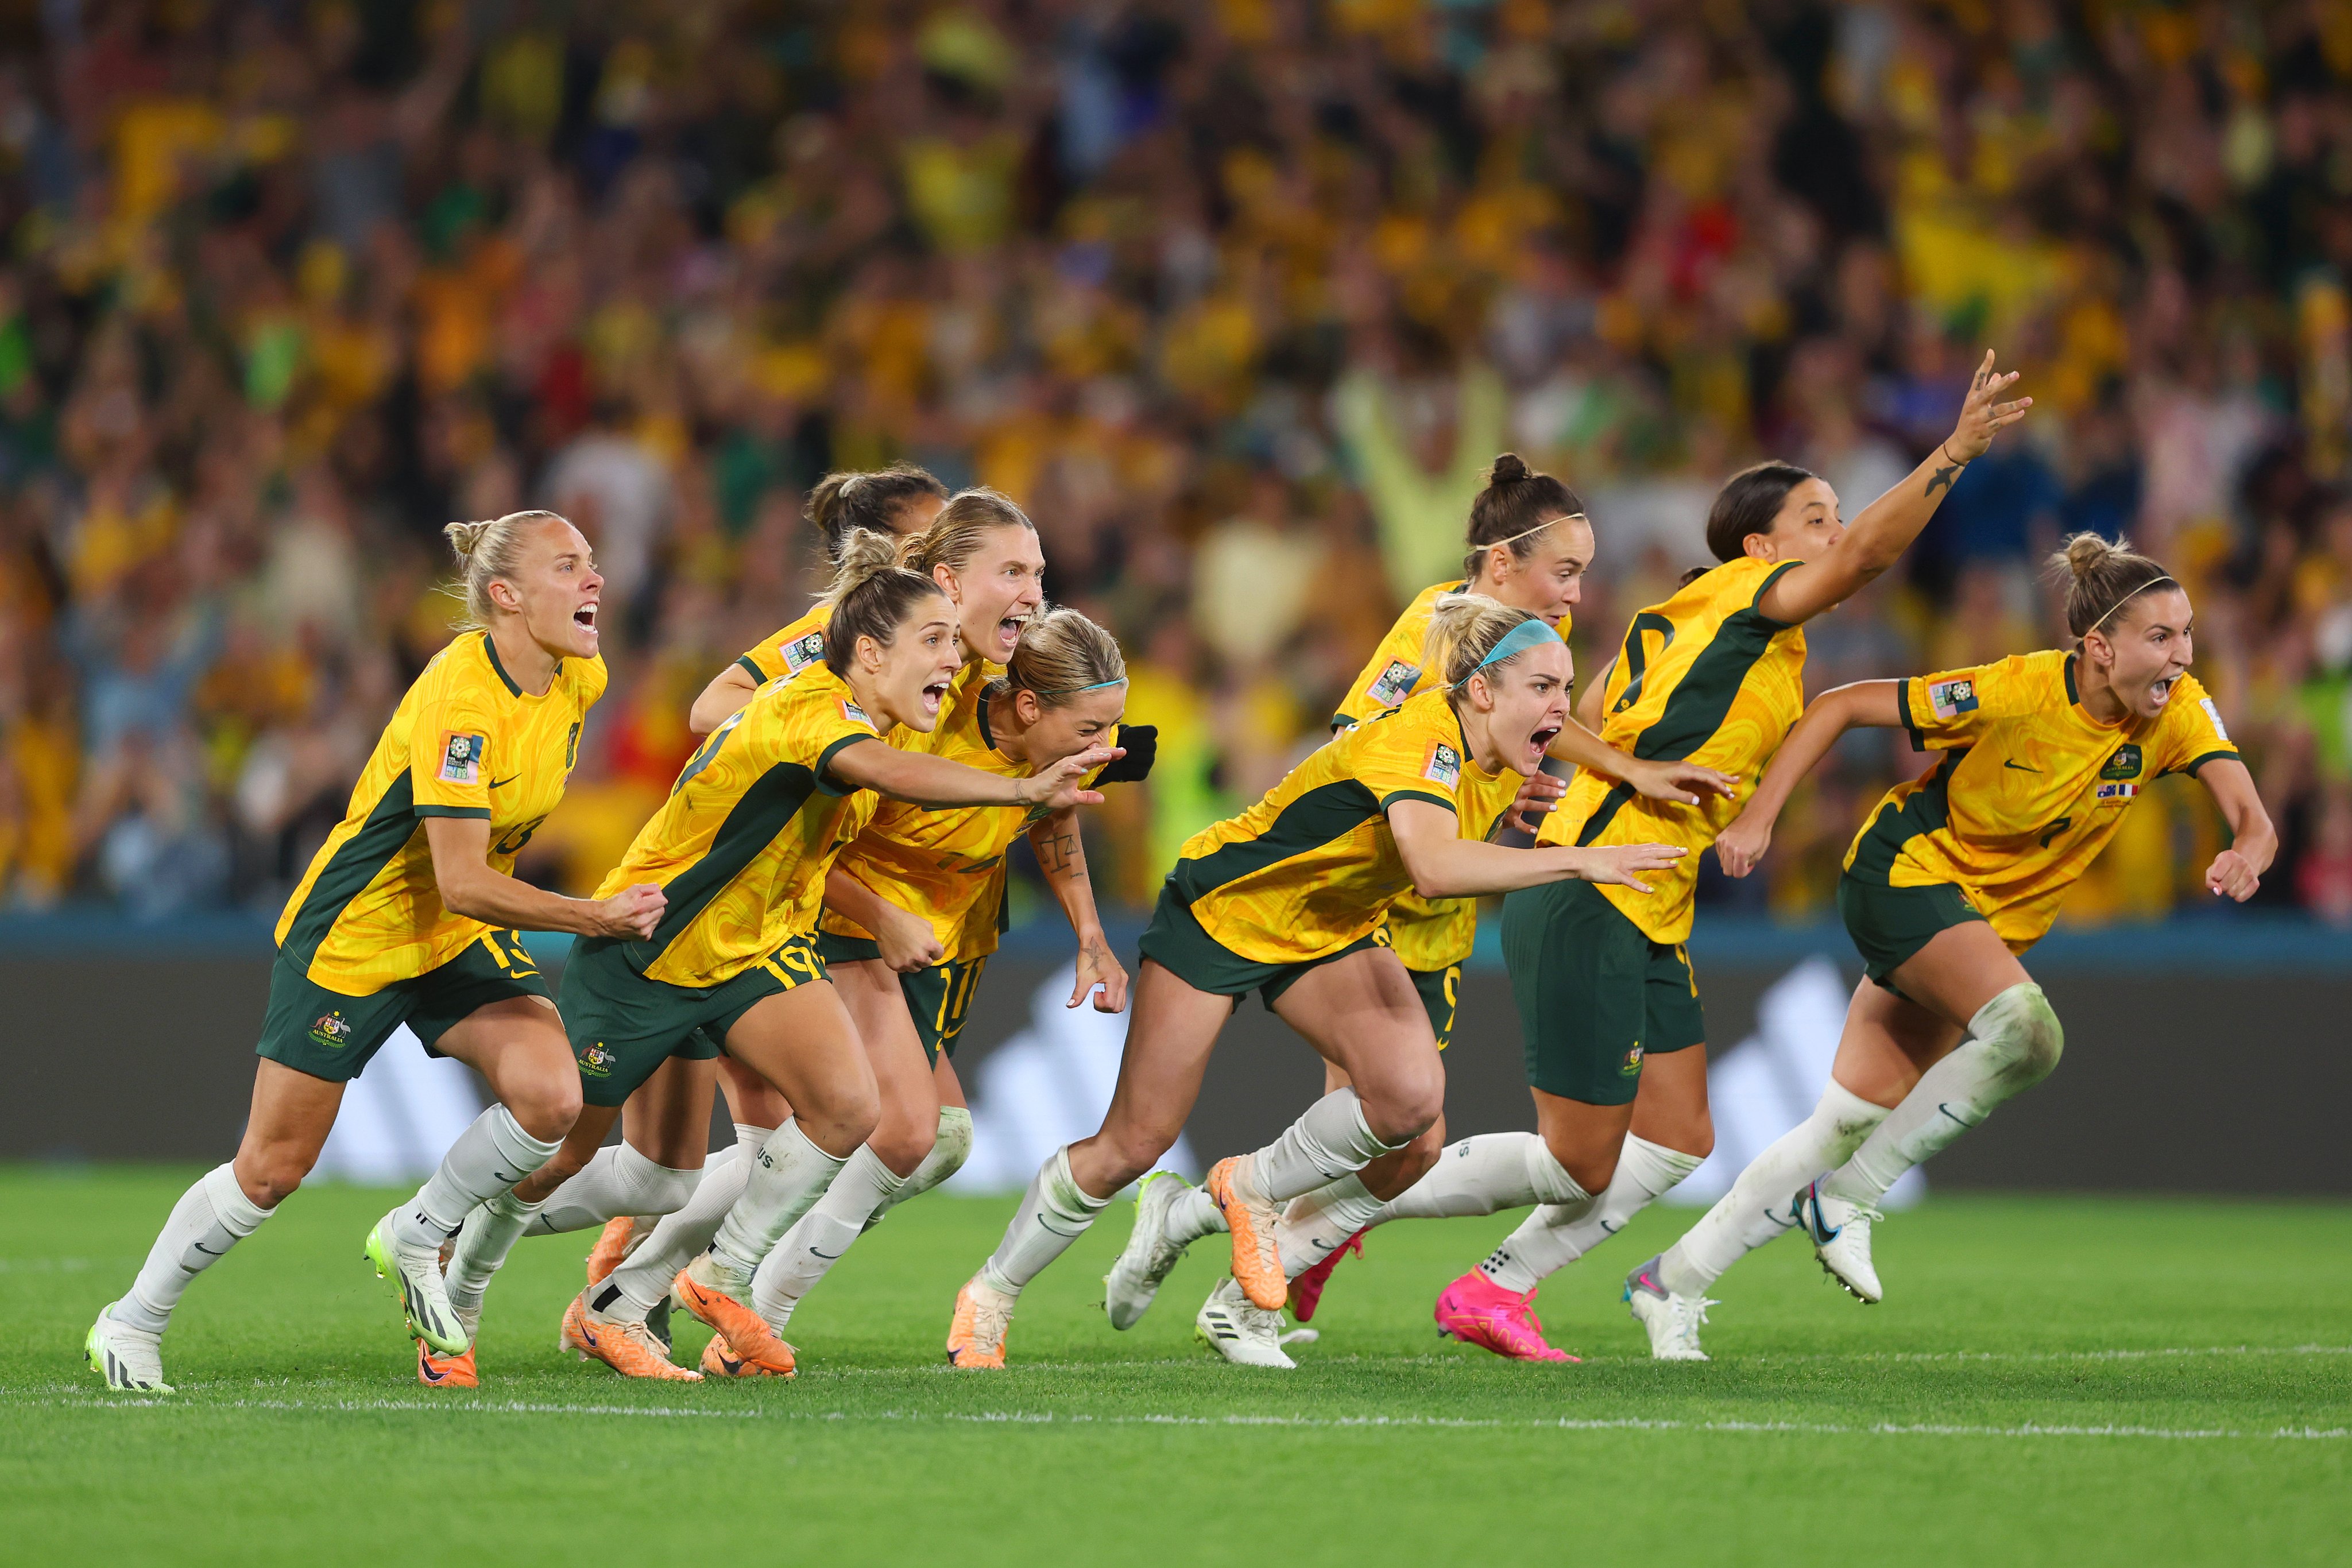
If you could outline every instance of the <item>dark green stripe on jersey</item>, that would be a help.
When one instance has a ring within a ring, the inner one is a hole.
[[[783,831],[817,787],[813,770],[801,764],[784,764],[770,769],[743,792],[717,831],[705,855],[666,884],[667,903],[663,917],[649,938],[625,944],[624,955],[640,973],[657,960],[667,946],[702,913],[710,901]]]
[[[1663,706],[1658,717],[1635,738],[1632,755],[1643,759],[1683,760],[1698,749],[1718,731],[1748,674],[1769,647],[1772,638],[1790,625],[1765,614],[1754,603],[1724,619],[1707,647],[1701,650]],[[1591,845],[1635,792],[1622,782],[1609,791],[1579,834],[1578,844]],[[1757,589],[1758,601],[1778,579],[1801,563],[1788,561],[1776,569]]]
[[[1958,747],[1945,752],[1922,785],[1905,798],[1899,808],[1881,806],[1856,846],[1849,873],[1879,884],[1889,884],[1893,864],[1906,844],[1914,838],[1943,830],[1948,824],[1950,780],[1971,747]]]
[[[1223,845],[1197,860],[1180,861],[1171,875],[1171,883],[1188,905],[1213,891],[1294,857],[1318,850],[1381,814],[1380,804],[1368,787],[1354,779],[1342,779],[1307,790],[1284,807],[1263,835]]]
[[[312,883],[281,945],[281,954],[300,972],[306,973],[318,949],[350,903],[367,887],[419,830],[418,815],[413,808],[413,780],[410,773],[404,769],[384,791],[358,831],[337,849]]]

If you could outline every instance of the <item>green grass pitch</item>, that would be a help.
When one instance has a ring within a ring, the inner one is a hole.
[[[1704,1365],[1654,1364],[1617,1299],[1622,1271],[1667,1242],[1690,1215],[1652,1212],[1599,1257],[1553,1280],[1539,1304],[1552,1339],[1586,1355],[1581,1366],[1515,1366],[1436,1339],[1427,1313],[1435,1291],[1508,1228],[1508,1218],[1389,1227],[1341,1268],[1295,1375],[1231,1369],[1192,1345],[1191,1314],[1219,1270],[1215,1247],[1197,1248],[1141,1326],[1117,1335],[1099,1313],[1099,1277],[1129,1228],[1124,1204],[1025,1296],[1004,1375],[948,1371],[940,1350],[954,1289],[992,1245],[1010,1204],[927,1197],[867,1237],[794,1320],[804,1370],[795,1384],[638,1385],[553,1352],[588,1238],[525,1241],[490,1298],[478,1393],[421,1389],[389,1295],[360,1261],[361,1239],[390,1197],[350,1186],[310,1189],[194,1289],[165,1350],[177,1396],[145,1402],[107,1396],[79,1361],[88,1320],[121,1289],[190,1171],[0,1169],[0,1554],[16,1562],[117,1563],[2341,1563],[2352,1519],[2352,1206],[1945,1197],[1885,1226],[1878,1254],[1891,1301],[1865,1310],[1829,1288],[1800,1242],[1778,1242],[1725,1280]]]

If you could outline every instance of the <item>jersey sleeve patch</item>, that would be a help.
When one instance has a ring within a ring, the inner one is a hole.
[[[441,740],[442,759],[437,773],[438,779],[443,782],[471,786],[481,782],[481,768],[487,747],[487,737],[484,734],[456,731],[443,731]]]
[[[2233,745],[2214,700],[2209,696],[2200,699],[2200,706],[2211,726],[2216,736],[2224,743]]]
[[[1931,683],[1927,687],[1929,706],[1937,717],[1948,720],[1977,711],[1979,703],[1974,677],[1961,677]]]
[[[1412,692],[1422,672],[1418,665],[1401,660],[1391,660],[1366,688],[1366,696],[1385,708],[1401,705]]]
[[[842,716],[845,720],[872,728],[876,727],[872,719],[860,706],[850,698],[844,697],[837,699]]]
[[[1442,741],[1433,741],[1424,759],[1421,776],[1450,791],[1459,789],[1462,764],[1460,751],[1451,744]]]
[[[797,674],[813,664],[823,661],[825,655],[824,632],[817,629],[792,641],[780,643],[777,650],[787,676]]]

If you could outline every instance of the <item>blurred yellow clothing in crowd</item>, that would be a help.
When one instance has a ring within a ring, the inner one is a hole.
[[[116,190],[115,216],[126,225],[142,223],[166,206],[177,193],[183,162],[212,153],[221,142],[226,125],[217,109],[199,100],[173,99],[134,103],[121,111],[115,128]]]

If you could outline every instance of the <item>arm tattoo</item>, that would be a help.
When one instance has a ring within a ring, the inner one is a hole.
[[[1926,486],[1925,497],[1932,497],[1939,488],[1949,488],[1961,465],[1938,466]]]
[[[1049,835],[1040,835],[1041,841],[1033,841],[1041,867],[1048,876],[1085,878],[1086,874],[1081,841],[1076,830]]]

